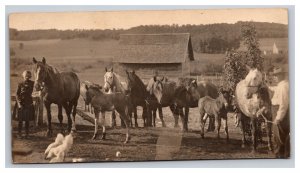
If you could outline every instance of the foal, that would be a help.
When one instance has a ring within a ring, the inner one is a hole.
[[[106,135],[105,122],[105,112],[107,111],[111,111],[115,110],[119,113],[120,117],[124,122],[126,127],[126,139],[124,143],[130,142],[129,141],[130,137],[129,132],[129,126],[130,118],[129,120],[128,109],[129,111],[131,105],[130,104],[131,102],[129,97],[122,93],[115,93],[107,94],[102,92],[99,88],[92,86],[90,86],[87,90],[87,99],[91,104],[94,109],[95,119],[95,128],[94,135],[92,139],[96,139],[98,135],[98,131],[99,113],[101,113],[101,125],[103,129],[102,139],[104,140]]]
[[[221,124],[221,119],[222,117],[225,121],[225,130],[227,138],[228,141],[229,137],[228,132],[227,117],[227,113],[226,109],[228,105],[228,103],[224,96],[221,92],[219,92],[219,96],[215,99],[211,98],[212,97],[206,96],[204,97],[199,99],[198,105],[200,113],[200,121],[201,135],[203,139],[204,137],[204,117],[205,113],[209,116],[214,116],[217,121],[217,135],[218,139],[220,137],[219,133]]]

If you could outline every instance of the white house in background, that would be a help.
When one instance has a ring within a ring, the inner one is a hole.
[[[267,53],[265,49],[263,52],[264,55],[267,55]]]
[[[278,54],[279,52],[277,47],[274,41],[273,48],[273,54]]]

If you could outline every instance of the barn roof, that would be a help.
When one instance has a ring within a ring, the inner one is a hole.
[[[189,33],[174,33],[170,34],[124,34],[120,35],[120,39],[117,51],[113,61],[121,63],[182,63],[186,61],[190,60],[194,60],[193,52],[190,35]]]

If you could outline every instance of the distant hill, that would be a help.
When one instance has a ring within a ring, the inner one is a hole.
[[[54,29],[44,30],[33,30],[19,31],[10,27],[10,40],[23,40],[56,39],[64,39],[85,38],[93,40],[102,40],[109,39],[118,40],[120,35],[121,34],[125,34],[132,33],[136,34],[159,33],[190,33],[191,35],[193,46],[194,51],[200,53],[224,53],[228,49],[235,49],[239,48],[240,44],[240,31],[241,25],[246,22],[238,22],[234,24],[229,24],[223,23],[219,24],[197,25],[184,25],[180,26],[175,24],[171,25],[151,25],[139,26],[131,28],[126,30],[122,29],[90,30],[83,30],[79,29],[71,30],[58,30]],[[288,37],[288,25],[274,23],[258,22],[252,22],[256,27],[259,38],[284,38]]]

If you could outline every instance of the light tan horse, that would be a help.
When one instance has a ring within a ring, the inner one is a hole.
[[[257,146],[258,120],[261,116],[256,113],[264,106],[265,111],[263,111],[264,117],[271,121],[271,100],[269,95],[268,88],[264,85],[263,80],[263,76],[261,72],[257,69],[249,69],[249,72],[245,79],[239,82],[236,87],[235,94],[236,101],[238,108],[238,113],[241,118],[241,127],[243,132],[242,143],[242,147],[244,147],[245,141],[245,133],[246,119],[251,120],[251,128],[253,147],[253,151],[255,151]],[[267,122],[267,129],[266,127],[268,138],[268,144],[269,150],[272,150],[271,137],[271,124]]]

